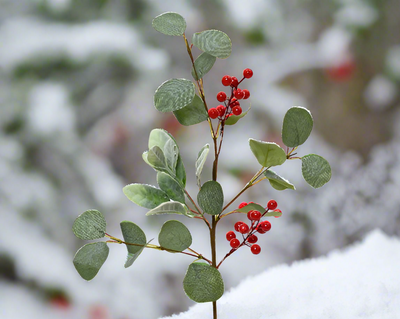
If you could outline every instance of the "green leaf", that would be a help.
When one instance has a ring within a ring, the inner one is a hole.
[[[167,214],[175,214],[184,215],[188,217],[194,217],[195,215],[190,212],[187,206],[179,202],[173,201],[169,201],[171,202],[166,202],[161,204],[155,208],[151,210],[146,213],[146,216],[158,215]]]
[[[286,160],[286,154],[284,150],[280,146],[275,143],[269,142],[265,142],[249,138],[249,144],[252,151],[259,163],[264,167],[268,167],[275,166],[283,164]]]
[[[217,30],[208,30],[193,34],[192,43],[201,50],[211,55],[221,59],[224,59],[230,56],[232,49],[232,44],[230,39],[224,32]]]
[[[72,228],[75,235],[77,237],[84,240],[90,240],[102,238],[105,236],[106,226],[106,222],[102,214],[97,210],[87,210],[76,218]]]
[[[74,257],[73,262],[76,269],[82,278],[88,281],[94,278],[106,260],[108,256],[109,252],[109,248],[105,242],[97,242],[95,243],[90,243],[85,245],[78,250]]]
[[[127,243],[136,244],[142,246],[130,245],[126,245],[128,252],[128,256],[125,264],[125,268],[127,268],[133,264],[133,263],[143,250],[146,244],[146,238],[145,234],[141,228],[132,222],[128,221],[121,221],[120,225],[124,240]]]
[[[128,185],[123,188],[123,191],[127,198],[139,206],[144,207],[150,209],[154,208],[160,205],[161,203],[169,201],[169,198],[165,192],[155,187],[150,185],[133,183]]]
[[[195,95],[195,88],[194,84],[190,81],[186,79],[170,79],[161,84],[157,89],[154,96],[154,103],[155,107],[158,111],[165,112],[170,112],[178,110],[183,108],[191,103]]]
[[[255,210],[260,212],[263,213],[265,212],[265,208],[258,204],[254,203],[250,203],[245,206],[239,209],[236,209],[237,212],[243,213],[247,213],[252,210]]]
[[[164,223],[161,229],[158,239],[160,246],[164,248],[180,252],[188,248],[192,243],[192,237],[189,231],[186,226],[182,223],[175,220],[171,220]]]
[[[179,123],[186,126],[194,125],[202,122],[208,120],[208,114],[204,107],[204,103],[198,95],[195,95],[194,99],[190,104],[179,110],[173,112]]]
[[[148,151],[147,156],[147,160],[148,164],[154,168],[155,170],[168,172],[168,168],[167,166],[165,157],[163,152],[158,146],[154,146]]]
[[[218,182],[214,181],[209,181],[204,183],[201,188],[198,194],[197,199],[199,206],[203,209],[204,213],[212,215],[219,215],[222,211],[224,198],[223,193],[222,187]]]
[[[178,158],[179,152],[178,148],[174,140],[170,139],[165,143],[164,148],[164,152],[166,163],[173,173],[174,172],[176,171],[176,166]]]
[[[203,53],[199,55],[194,64],[197,72],[198,78],[196,77],[196,73],[195,73],[193,68],[192,70],[192,74],[193,78],[197,81],[199,80],[206,74],[210,71],[214,64],[216,60],[216,57],[205,52],[203,52]]]
[[[284,144],[289,147],[296,147],[302,144],[306,141],[310,134],[312,130],[313,126],[313,119],[311,115],[310,111],[302,107],[296,106],[289,109],[285,115],[282,128],[282,139]]]
[[[148,147],[150,149],[155,146],[159,147],[162,150],[164,150],[164,153],[167,153],[166,149],[170,147],[170,143],[174,143],[176,147],[178,156],[176,167],[176,169],[174,173],[178,180],[182,183],[183,187],[185,186],[186,182],[186,175],[184,166],[181,157],[179,153],[179,148],[174,138],[166,131],[162,129],[153,129],[150,133]],[[143,155],[143,160],[151,166],[148,162],[148,153],[145,152]]]
[[[304,178],[308,184],[314,188],[318,188],[321,187],[329,181],[331,177],[331,168],[327,160],[320,156],[315,154],[310,154],[302,157],[302,173]]]
[[[175,201],[181,202],[181,203],[185,204],[185,195],[183,190],[181,186],[174,178],[167,174],[163,172],[158,172],[157,177],[157,182],[161,190],[163,190],[169,198]]]
[[[201,187],[201,179],[200,181],[201,173],[202,171],[208,154],[209,152],[209,144],[205,144],[198,154],[198,156],[195,164],[196,172],[197,185],[200,187]]]
[[[249,106],[249,109],[247,111],[243,112],[239,115],[237,116],[232,114],[225,122],[226,125],[233,125],[237,123],[240,119],[247,115],[251,108]]]
[[[263,216],[268,217],[272,217],[272,216],[276,217],[280,217],[282,214],[282,212],[280,211],[271,211],[267,213]]]
[[[201,262],[192,262],[189,266],[184,279],[183,284],[184,290],[188,297],[197,303],[210,302],[218,300],[222,296],[224,292],[224,283],[221,275],[217,269],[213,267],[208,264]]]
[[[162,33],[166,35],[175,36],[182,36],[186,29],[186,21],[182,16],[177,13],[173,12],[167,12],[162,14],[161,14],[154,18],[152,22],[152,25],[155,30]]]
[[[289,181],[275,173],[273,170],[266,170],[264,173],[264,174],[269,181],[272,187],[278,190],[283,190],[288,188],[294,190],[295,190],[295,186],[289,182]]]

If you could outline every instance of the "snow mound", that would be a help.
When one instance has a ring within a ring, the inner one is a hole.
[[[275,318],[284,319],[318,319],[322,318],[339,319],[347,318],[356,319],[387,319],[400,318],[400,239],[388,237],[379,230],[375,230],[367,236],[361,244],[357,244],[341,251],[334,250],[325,257],[297,262],[290,266],[284,265],[278,266],[264,272],[259,275],[245,280],[236,288],[225,294],[218,302],[218,319],[271,319]],[[188,319],[198,319],[211,318],[211,303],[194,305],[188,312],[163,318]]]

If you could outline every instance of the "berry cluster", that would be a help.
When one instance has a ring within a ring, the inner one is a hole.
[[[236,238],[236,235],[234,231],[228,231],[226,234],[226,238],[230,243],[233,251],[239,248],[244,245],[250,247],[252,253],[258,255],[261,251],[261,247],[257,244],[258,238],[255,233],[263,234],[267,232],[271,229],[271,224],[268,220],[261,221],[261,219],[269,210],[282,212],[277,209],[277,202],[274,200],[270,200],[267,205],[264,212],[262,213],[256,210],[251,210],[247,213],[247,217],[252,223],[249,225],[239,220],[234,226],[235,231],[242,234],[242,242]],[[251,203],[244,202],[239,205],[239,209],[244,207]]]
[[[225,104],[221,104],[214,108],[209,108],[208,113],[209,117],[213,119],[219,118],[220,120],[224,120],[233,114],[236,115],[241,115],[242,111],[239,100],[244,99],[248,99],[250,96],[250,92],[246,89],[239,89],[238,87],[243,80],[247,78],[248,79],[253,76],[253,71],[248,68],[243,71],[243,77],[239,82],[236,77],[227,75],[224,76],[221,81],[224,86],[230,86],[231,90],[230,98],[228,98],[226,93],[222,91],[217,94],[217,100]]]

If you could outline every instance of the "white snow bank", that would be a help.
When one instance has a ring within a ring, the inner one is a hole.
[[[274,318],[285,319],[317,319],[324,318],[337,319],[350,318],[387,319],[400,318],[400,240],[396,238],[390,238],[377,229],[368,235],[366,239],[362,242],[342,251],[333,251],[325,257],[297,262],[290,266],[286,265],[277,266],[254,277],[246,279],[236,288],[225,294],[218,302],[219,319],[270,319]],[[164,318],[187,319],[200,319],[211,318],[211,303],[194,305],[188,312]]]

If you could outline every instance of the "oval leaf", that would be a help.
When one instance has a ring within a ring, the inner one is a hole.
[[[249,109],[247,111],[243,112],[239,115],[238,116],[234,115],[233,114],[228,117],[225,122],[226,125],[233,125],[237,123],[240,119],[247,115],[247,114],[250,110],[250,106]]]
[[[185,197],[184,192],[180,184],[173,178],[169,175],[163,172],[158,172],[157,177],[157,182],[161,190],[163,190],[170,199],[180,202],[184,204],[185,202]]]
[[[153,167],[155,170],[160,171],[164,171],[168,172],[168,168],[167,166],[165,157],[163,151],[157,146],[153,146],[147,153],[146,159],[149,165]]]
[[[165,222],[161,229],[160,233],[158,238],[160,246],[164,248],[180,252],[188,248],[192,243],[192,237],[189,231],[185,225],[178,221],[174,220],[169,221]]]
[[[275,217],[280,217],[282,214],[282,212],[278,210],[279,211],[274,211],[276,210],[272,211],[271,211],[267,213],[263,216],[268,217],[274,216]]]
[[[194,64],[196,71],[196,74],[195,72],[193,68],[192,70],[192,74],[193,78],[197,81],[199,80],[206,74],[210,71],[214,64],[216,60],[216,57],[207,53],[208,52],[203,52],[203,53],[199,55]],[[198,78],[196,75],[197,74]]]
[[[318,155],[314,154],[308,154],[310,155],[303,156],[301,160],[302,160],[302,173],[304,178],[308,184],[314,188],[318,188],[321,187],[329,181],[331,177],[331,168],[328,162],[322,157]]]
[[[254,203],[250,203],[245,206],[239,209],[236,209],[237,212],[243,213],[247,213],[252,210],[255,210],[260,212],[263,213],[265,212],[265,208],[258,204]]]
[[[87,210],[76,218],[72,228],[75,235],[77,237],[84,240],[90,240],[102,238],[105,236],[106,226],[106,222],[102,214],[97,210]]]
[[[156,91],[154,97],[154,103],[155,107],[158,111],[165,112],[170,112],[178,110],[183,108],[191,103],[195,95],[195,88],[194,84],[190,81],[185,79],[170,79],[161,84]]]
[[[272,187],[278,190],[290,189],[295,190],[295,189],[294,185],[289,182],[289,181],[275,173],[273,170],[266,170],[264,173],[264,174],[269,181]]]
[[[275,166],[283,164],[286,160],[286,154],[284,150],[280,146],[275,143],[269,142],[265,142],[253,139],[249,139],[249,144],[252,151],[259,163],[264,167],[268,167]]]
[[[201,50],[211,55],[221,59],[224,59],[230,56],[232,49],[232,44],[230,39],[224,32],[217,30],[208,30],[193,34],[192,43]]]
[[[207,156],[209,152],[209,144],[206,144],[200,151],[198,154],[198,156],[195,164],[196,172],[197,185],[200,187],[201,187],[201,181],[200,179],[202,170],[204,166]]]
[[[198,95],[195,95],[194,99],[190,104],[179,110],[173,112],[179,123],[186,126],[194,125],[202,122],[208,120],[208,114],[204,107],[204,103]]]
[[[162,33],[166,35],[177,36],[182,36],[186,29],[186,21],[182,16],[177,13],[173,12],[166,12],[154,18],[152,22],[152,25],[155,30]]]
[[[197,198],[198,203],[205,213],[212,215],[219,215],[222,211],[224,198],[223,193],[222,187],[218,182],[214,181],[209,181],[204,183],[199,192]]]
[[[141,228],[132,222],[128,221],[121,221],[120,225],[124,240],[127,243],[136,244],[141,246],[131,245],[126,245],[128,252],[128,256],[125,264],[125,268],[127,268],[133,264],[133,263],[143,250],[146,244],[146,238],[145,234]]]
[[[171,201],[170,202],[166,202],[161,204],[155,208],[151,210],[146,213],[146,216],[158,215],[167,214],[177,214],[184,215],[188,217],[191,217],[196,216],[190,212],[189,211],[186,205],[183,204],[179,202]]]
[[[282,131],[282,139],[284,144],[289,147],[296,147],[302,144],[306,141],[310,134],[312,130],[313,126],[313,119],[311,115],[310,111],[303,107],[296,106],[289,109],[285,115],[283,122]]]
[[[130,184],[124,187],[123,191],[127,198],[139,206],[144,207],[150,209],[154,208],[164,202],[168,202],[169,198],[165,192],[153,186],[144,184],[139,184],[133,183],[135,184]]]
[[[183,283],[184,290],[188,297],[194,301],[199,303],[216,301],[223,295],[224,291],[224,283],[221,275],[217,269],[213,267],[208,264],[201,262],[194,262],[190,264],[186,273]]]
[[[76,269],[82,278],[88,281],[94,278],[106,260],[108,256],[109,252],[109,248],[105,242],[97,242],[84,245],[78,250],[74,257],[73,262]]]

